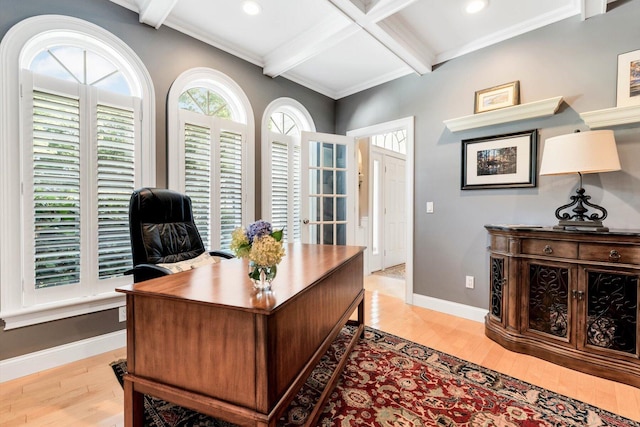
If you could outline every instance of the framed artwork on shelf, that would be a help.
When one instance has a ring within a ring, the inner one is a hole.
[[[520,96],[519,81],[512,82],[475,92],[475,96],[474,113],[481,113],[520,104]]]
[[[640,50],[638,50],[618,55],[617,99],[617,107],[640,105]]]
[[[537,174],[537,130],[529,130],[516,133],[464,140],[462,142],[461,183],[461,190],[501,188],[535,187]]]

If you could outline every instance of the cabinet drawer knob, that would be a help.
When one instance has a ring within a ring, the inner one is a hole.
[[[551,246],[549,245],[545,245],[544,249],[543,247],[543,252],[548,255],[553,253],[553,250]]]
[[[611,250],[609,256],[610,260],[616,262],[614,261],[619,261],[621,257],[620,253],[616,250]]]

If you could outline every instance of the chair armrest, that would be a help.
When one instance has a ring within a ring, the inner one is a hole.
[[[209,251],[209,253],[211,256],[218,257],[226,259],[231,259],[235,258],[234,255],[224,251],[220,251],[216,250],[217,251]]]
[[[141,282],[147,280],[172,274],[171,270],[154,264],[140,264],[135,266],[132,270],[130,270],[131,273],[127,272],[127,274],[133,274],[135,283]]]

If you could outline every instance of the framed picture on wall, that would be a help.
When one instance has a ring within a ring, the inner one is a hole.
[[[480,113],[484,112],[516,105],[520,104],[520,96],[519,81],[516,81],[478,91],[476,91],[475,96],[474,113]]]
[[[636,105],[640,105],[640,50],[636,50],[628,53],[618,55],[618,67],[617,90],[617,107]]]
[[[537,174],[537,129],[503,135],[462,140],[461,184],[461,190],[499,188],[536,187]]]

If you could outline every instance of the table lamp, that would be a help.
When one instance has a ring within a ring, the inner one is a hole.
[[[571,202],[558,208],[555,213],[559,222],[555,229],[578,229],[598,231],[608,231],[608,228],[603,226],[603,221],[608,214],[605,208],[589,202],[590,196],[586,195],[582,183],[582,174],[616,171],[621,169],[613,131],[609,130],[579,132],[553,137],[546,140],[541,163],[540,175],[549,175],[578,174],[580,178],[579,186],[574,196],[570,196]],[[592,209],[599,212],[587,213]],[[562,212],[568,210],[573,207],[570,212]]]

